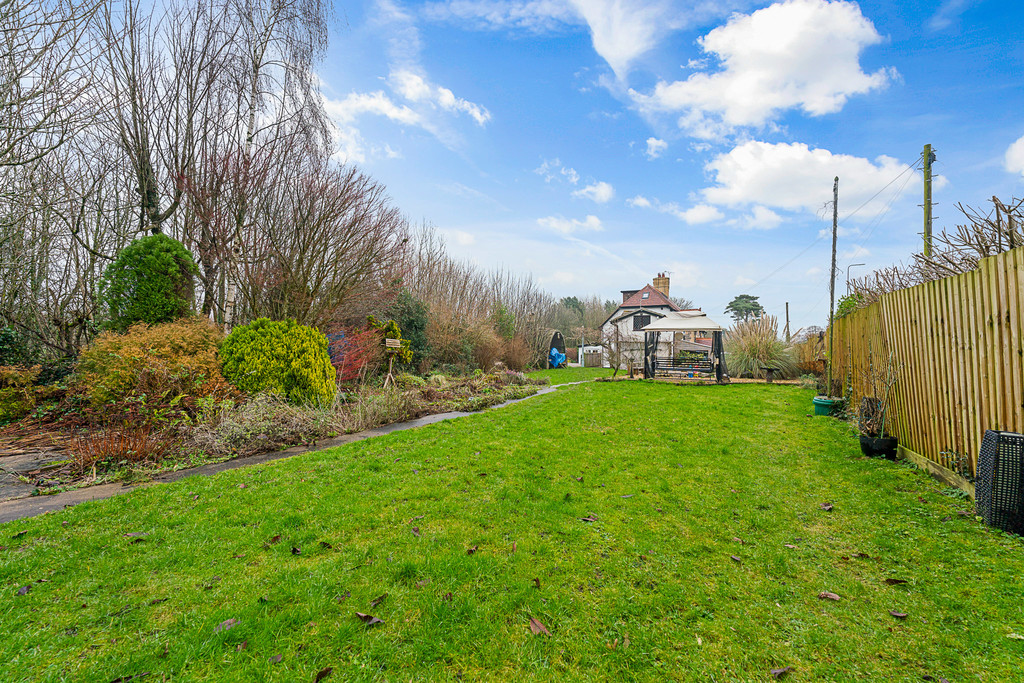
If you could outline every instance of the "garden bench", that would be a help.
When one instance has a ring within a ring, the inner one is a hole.
[[[681,379],[704,379],[700,375],[714,373],[714,367],[711,361],[705,360],[696,361],[692,360],[682,360],[671,358],[656,359],[655,364],[655,372],[656,376],[664,376]]]

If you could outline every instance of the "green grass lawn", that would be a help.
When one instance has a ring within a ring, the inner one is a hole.
[[[769,681],[771,670],[791,666],[786,681],[1020,680],[1024,641],[1008,635],[1024,633],[1024,543],[957,514],[971,506],[907,465],[863,459],[848,426],[826,417],[810,418],[812,392],[789,385],[681,386],[624,381],[572,387],[507,408],[269,464],[151,488],[0,528],[0,657],[3,681],[106,681],[150,671],[148,680],[227,681],[310,681],[330,666],[332,680],[610,680]],[[550,635],[532,633],[530,619],[543,623]],[[355,612],[384,620],[369,628]]]
[[[541,370],[526,373],[531,377],[545,377],[549,379],[551,384],[555,385],[586,381],[604,377],[611,377],[613,372],[611,368],[594,368],[569,367],[565,368]],[[625,376],[624,371],[620,371],[617,376]]]

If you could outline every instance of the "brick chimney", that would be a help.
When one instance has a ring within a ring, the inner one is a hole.
[[[669,297],[670,282],[669,278],[664,273],[660,273],[653,279],[652,284],[653,288],[662,293],[665,297]]]

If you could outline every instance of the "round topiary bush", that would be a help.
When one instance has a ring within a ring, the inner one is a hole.
[[[116,259],[105,269],[100,285],[101,297],[108,310],[107,328],[122,332],[135,323],[142,322],[150,325],[174,321],[192,313],[194,278],[198,270],[193,258],[183,244],[164,234],[153,234],[135,241],[120,251]]]
[[[235,328],[225,340],[220,351],[220,359],[223,375],[236,387],[248,393],[267,391],[279,394],[292,403],[328,403],[336,394],[335,371],[328,352],[328,341],[324,334],[313,328],[297,324],[294,320],[274,321],[262,317],[248,325]]]

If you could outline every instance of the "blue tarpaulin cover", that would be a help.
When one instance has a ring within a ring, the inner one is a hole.
[[[559,368],[565,366],[566,362],[566,354],[559,352],[557,348],[551,348],[548,359],[549,365],[553,368]]]

